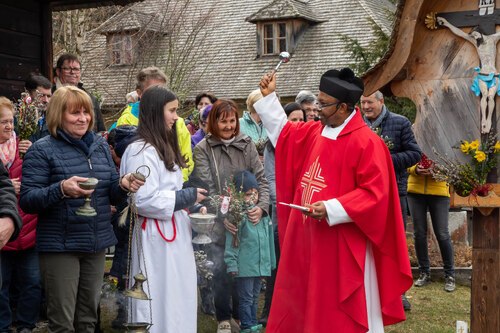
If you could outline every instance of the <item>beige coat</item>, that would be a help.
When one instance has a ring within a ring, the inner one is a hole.
[[[219,194],[232,179],[232,175],[238,171],[247,170],[254,174],[259,184],[259,201],[258,206],[264,211],[263,215],[267,215],[269,204],[269,188],[267,180],[264,173],[264,169],[255,146],[250,137],[240,132],[228,146],[221,141],[208,134],[194,149],[193,155],[195,164],[194,170],[191,177],[199,179],[207,184],[210,195]],[[214,229],[214,241],[220,244],[224,243],[225,236],[222,221],[218,220]]]

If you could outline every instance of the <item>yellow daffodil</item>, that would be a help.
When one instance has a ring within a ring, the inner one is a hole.
[[[500,141],[497,141],[494,146],[494,153],[499,153],[500,151]]]
[[[470,149],[470,143],[468,141],[464,140],[463,140],[460,147],[462,152],[464,153],[468,153]]]
[[[482,162],[486,159],[486,155],[483,151],[477,150],[475,153],[474,157],[478,162]]]
[[[479,147],[479,140],[475,140],[471,142],[470,145],[470,149],[473,150],[477,150]]]

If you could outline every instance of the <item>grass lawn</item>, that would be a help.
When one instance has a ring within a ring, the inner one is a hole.
[[[457,320],[470,322],[470,287],[462,286],[457,285],[456,291],[452,293],[448,293],[443,290],[443,282],[434,282],[422,288],[417,288],[413,287],[407,294],[412,306],[412,310],[407,313],[407,319],[405,322],[384,328],[386,333],[454,333]],[[109,333],[119,333],[119,330],[110,329],[110,324],[115,315],[114,302],[112,298],[102,299],[101,308],[102,321],[101,326],[104,332]],[[198,333],[215,333],[217,324],[215,318],[200,313],[198,317]],[[47,332],[44,323],[40,323],[39,328],[33,331],[37,333],[43,333]]]

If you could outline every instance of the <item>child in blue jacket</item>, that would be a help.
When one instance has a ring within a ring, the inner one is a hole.
[[[224,256],[227,267],[227,272],[236,278],[237,289],[239,297],[239,316],[241,324],[241,333],[256,332],[260,332],[263,326],[258,324],[257,315],[258,298],[261,290],[261,278],[267,276],[271,276],[271,271],[276,265],[274,248],[273,229],[271,219],[267,216],[263,216],[256,224],[252,224],[246,214],[239,225],[237,233],[239,241],[238,247],[234,247],[232,241],[233,235],[226,230],[225,254]],[[250,208],[257,204],[259,199],[258,194],[258,183],[254,174],[246,170],[235,174],[233,179],[236,190],[245,193],[245,200]]]

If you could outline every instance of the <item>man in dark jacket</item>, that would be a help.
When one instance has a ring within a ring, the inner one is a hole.
[[[94,127],[93,131],[97,132],[106,131],[105,125],[99,103],[96,97],[86,91],[83,87],[83,83],[80,82],[81,76],[81,65],[80,61],[76,55],[66,53],[60,56],[57,61],[55,71],[55,84],[52,88],[52,92],[61,87],[69,85],[77,87],[87,92],[87,93],[91,98],[95,114]]]
[[[406,117],[391,112],[385,107],[383,94],[378,91],[369,96],[361,96],[360,100],[365,122],[383,138],[388,145],[391,155],[397,182],[401,208],[406,231],[407,203],[407,184],[408,176],[407,169],[420,161],[422,153],[416,141],[411,127],[411,123]],[[404,294],[402,297],[404,309],[409,311],[411,306]]]
[[[0,163],[0,203],[1,201],[0,210],[0,249],[8,242],[16,239],[22,225],[22,221],[18,213],[17,206],[17,202],[13,186],[7,171],[2,163]],[[1,285],[1,273],[0,275],[0,287]]]

